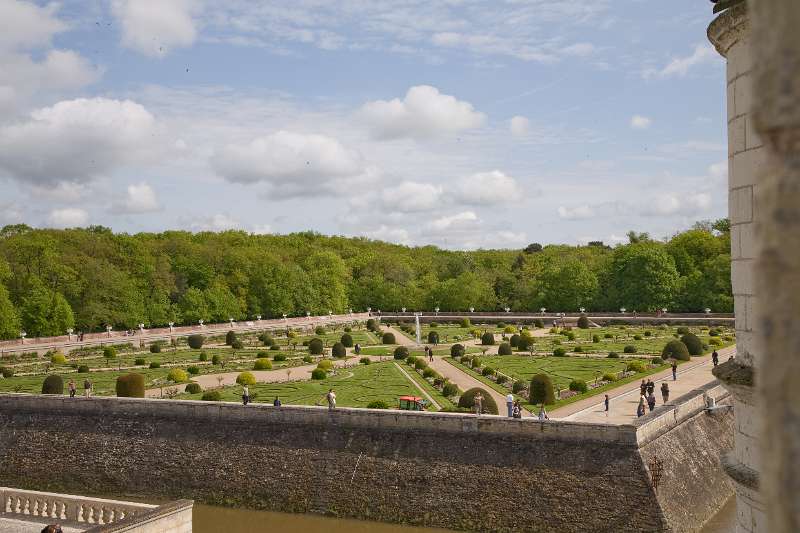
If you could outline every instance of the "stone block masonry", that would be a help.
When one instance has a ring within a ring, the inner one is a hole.
[[[444,413],[402,413],[395,411],[262,406],[221,403],[103,398],[75,399],[29,395],[1,395],[0,400],[0,484],[49,490],[171,498],[190,498],[207,503],[294,512],[314,512],[338,516],[475,531],[598,532],[655,531],[693,531],[716,510],[716,502],[687,491],[698,475],[714,479],[720,465],[707,461],[706,450],[732,433],[730,418],[685,412],[680,418],[654,413],[648,418],[660,428],[641,449],[638,427],[507,418]],[[645,452],[681,457],[670,463],[673,507],[687,505],[695,509],[676,530],[671,508],[662,506],[658,491],[653,489]],[[665,449],[658,450],[661,435],[672,435]],[[703,450],[703,462],[694,461],[695,450]],[[695,434],[699,423],[706,430]]]

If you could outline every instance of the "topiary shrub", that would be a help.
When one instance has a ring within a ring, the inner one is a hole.
[[[459,388],[453,383],[448,382],[443,385],[442,389],[442,393],[444,396],[450,398],[459,395],[461,391],[460,392]]]
[[[509,334],[513,334],[516,332],[516,328],[514,326],[510,326],[510,325],[503,328],[504,333]]]
[[[240,385],[246,385],[250,386],[256,384],[256,378],[250,371],[246,371],[239,374],[236,379],[236,383]]]
[[[579,346],[575,346],[573,351],[576,353],[582,353],[584,350],[582,346],[578,345]]]
[[[629,354],[633,354],[637,352],[637,348],[635,346],[631,345],[626,345],[623,350],[624,353]]]
[[[533,338],[525,335],[521,335],[519,339],[517,346],[518,350],[522,351],[526,351],[530,350],[534,343]]]
[[[435,370],[429,367],[426,367],[423,371],[422,376],[427,379],[430,378],[434,378],[438,376],[438,375]]]
[[[346,349],[342,343],[338,342],[332,346],[332,356],[336,358],[344,358],[346,355]]]
[[[54,394],[58,395],[63,394],[64,387],[63,384],[63,379],[58,375],[53,374],[46,377],[42,385],[42,394]]]
[[[576,379],[571,381],[569,385],[569,390],[574,391],[580,393],[584,393],[588,391],[588,387],[585,381]]]
[[[275,351],[280,350],[280,346],[277,344],[274,344],[268,348],[272,351]]]
[[[648,337],[652,336],[652,332],[648,330],[644,331],[644,337]]]
[[[471,361],[471,357],[466,355],[459,357],[459,362],[466,365],[469,365]]]
[[[688,327],[684,326],[681,326],[676,329],[676,333],[679,335],[684,335],[689,333],[690,332]]]
[[[143,358],[136,358],[134,362],[135,365],[140,366],[144,365],[146,364],[146,360]]]
[[[577,324],[578,328],[583,329],[588,329],[589,327],[589,321],[587,316],[586,315],[582,315],[577,319]]]
[[[371,364],[371,360],[370,358],[365,356],[366,357],[361,357],[359,361],[361,365],[362,364],[367,365]]]
[[[717,338],[713,338],[709,339],[709,344],[713,346],[721,346],[723,343],[721,339]]]
[[[439,326],[438,322],[433,321],[433,322],[430,323],[430,327],[433,328],[438,328]]]
[[[482,372],[481,372],[483,376],[489,376],[494,375],[496,371],[492,368],[487,366],[482,369]]]
[[[123,397],[144,398],[145,394],[145,382],[143,374],[133,373],[129,373],[119,376],[117,379],[115,388],[117,397]]]
[[[502,384],[509,380],[508,376],[501,374],[497,374],[495,378],[495,380],[498,384]]]
[[[603,338],[610,339],[614,338],[613,334],[611,333],[605,333]]]
[[[570,332],[568,332],[564,334],[568,341],[574,341],[576,337],[574,333]]]
[[[80,365],[77,370],[78,373],[89,373],[90,371],[90,369],[88,365]],[[7,377],[11,377],[9,376],[4,376]]]
[[[470,360],[470,364],[473,369],[476,369],[481,367],[482,363],[479,357],[474,357]]]
[[[517,394],[525,390],[526,386],[525,382],[520,380],[516,380],[512,385],[512,392],[516,394]]]
[[[465,352],[465,347],[461,344],[453,344],[450,349],[450,353],[451,357],[456,358],[460,358],[464,356]]]
[[[311,373],[311,379],[314,380],[322,380],[326,379],[327,375],[326,371],[320,368],[315,368]]]
[[[555,403],[555,396],[552,381],[548,375],[539,373],[533,376],[530,385],[529,399],[530,403],[535,405],[540,404],[551,405]]]
[[[187,372],[191,375],[198,375],[200,372],[200,368],[196,366],[190,366],[187,368]]]
[[[600,338],[598,334],[597,336],[596,334],[592,336],[592,342],[594,343],[598,343],[600,342]]]
[[[326,330],[325,327],[321,326],[317,326],[314,331],[315,331],[315,334],[319,336],[322,336],[326,334]]]
[[[231,347],[236,350],[239,350],[244,348],[244,343],[238,338],[233,341]]]
[[[151,344],[149,347],[149,351],[152,353],[161,353],[161,345],[159,344]]]
[[[185,388],[185,392],[191,394],[196,394],[202,392],[202,388],[199,383],[191,382],[187,384]]]
[[[699,337],[692,333],[687,333],[682,336],[680,340],[685,344],[687,348],[690,355],[694,356],[698,356],[703,354],[703,344]]]
[[[428,365],[423,359],[419,358],[414,358],[414,368],[418,370],[423,369],[428,367]]]
[[[619,358],[619,354],[617,352],[611,351],[610,350],[607,357],[610,358]]]
[[[486,346],[489,345],[494,345],[495,343],[494,334],[490,332],[485,332],[481,337],[481,344]]]
[[[13,377],[14,373],[13,369],[6,367],[0,367],[0,375],[4,378],[8,378]],[[78,371],[79,373],[80,371],[80,366]],[[88,368],[87,366],[87,370],[88,372]]]
[[[390,408],[388,404],[383,400],[373,400],[368,403],[366,407],[372,409],[388,409]]]
[[[266,358],[260,358],[255,361],[253,368],[255,370],[272,370],[272,364],[270,360]]]
[[[716,337],[720,335],[720,331],[717,329],[713,328],[709,330],[709,336],[714,337]]]
[[[504,342],[499,345],[498,351],[498,355],[512,355],[512,349],[510,344],[506,342]]]
[[[187,343],[190,348],[195,349],[201,349],[205,341],[205,336],[198,334],[194,334],[187,337]]]
[[[632,361],[627,363],[626,367],[626,371],[638,373],[646,372],[646,367],[642,362],[638,361]]]
[[[320,360],[317,366],[317,367],[326,371],[332,370],[334,366],[333,362],[331,360],[323,359],[325,360]]]
[[[512,334],[509,340],[509,344],[512,348],[516,348],[518,347],[520,338],[521,338],[519,334]]]
[[[399,346],[394,349],[393,355],[394,359],[399,360],[403,360],[409,357],[409,351],[407,347],[403,346]]]
[[[354,346],[354,342],[352,336],[348,333],[346,333],[341,336],[340,343],[345,347],[352,347]]]
[[[313,361],[313,357],[310,355],[306,355],[301,359],[306,363],[312,363]]]
[[[564,348],[558,347],[554,349],[553,354],[554,356],[558,357],[562,357],[566,356],[566,351]]]
[[[374,331],[373,332],[377,330],[377,320],[371,318],[367,320],[366,325],[367,330],[372,331]]]
[[[324,349],[324,345],[322,340],[318,338],[314,338],[309,342],[308,346],[310,354],[315,355],[321,355]]]
[[[634,335],[634,340],[639,341],[643,340],[642,339],[642,336],[637,334],[638,335]]]
[[[151,363],[150,361],[149,368],[152,369],[157,369],[161,367],[161,366],[160,362],[152,361]]]
[[[208,356],[206,352],[201,352],[199,355],[198,360],[202,362],[204,362],[208,360]]]
[[[474,398],[479,392],[483,395],[482,408],[482,413],[498,414],[497,404],[490,394],[484,389],[479,387],[475,387],[466,391],[460,396],[458,404],[459,408],[474,409]]]
[[[387,332],[382,335],[382,344],[389,345],[396,344],[396,340],[394,334],[390,332]]]
[[[690,354],[686,345],[681,340],[670,340],[665,346],[662,351],[661,357],[663,360],[674,359],[688,361],[690,358]]]
[[[275,354],[273,357],[273,361],[278,362],[286,361],[287,360],[287,356],[284,354]]]
[[[212,355],[212,360],[211,358],[212,365],[219,365],[221,362],[221,358],[218,353],[217,355],[216,353]]]
[[[604,373],[601,379],[604,381],[610,382],[614,382],[618,379],[616,375],[612,373]]]
[[[57,365],[65,365],[67,364],[67,360],[63,353],[57,352],[56,352],[52,354],[50,359],[52,364]]]
[[[230,330],[226,333],[225,341],[225,345],[232,346],[234,341],[238,338],[237,337],[234,331]]]
[[[471,322],[469,318],[462,318],[459,322],[459,326],[462,328],[470,328],[471,326]]]
[[[544,324],[542,320],[540,319],[535,319],[534,321],[534,325],[536,328],[540,328],[540,329],[544,327]]]
[[[188,376],[187,372],[182,369],[178,368],[172,368],[168,373],[167,380],[177,383],[182,383],[188,381]]]
[[[201,400],[206,401],[221,401],[221,394],[218,390],[214,390],[212,391],[208,391],[203,393]]]
[[[258,337],[262,344],[267,347],[271,347],[275,342],[275,341],[272,336],[271,337],[267,332],[263,333]]]
[[[506,323],[502,321],[501,321],[497,323],[497,328],[502,329],[506,328]]]
[[[439,333],[435,331],[430,331],[427,337],[428,341],[427,342],[431,344],[438,344],[439,342]]]

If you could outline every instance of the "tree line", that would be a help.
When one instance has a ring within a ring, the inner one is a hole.
[[[595,241],[584,246],[532,244],[521,250],[448,251],[432,246],[410,247],[366,239],[324,235],[308,232],[280,235],[254,235],[239,231],[193,233],[181,231],[131,234],[115,233],[101,225],[75,230],[34,229],[24,225],[9,225],[0,230],[0,338],[17,338],[23,329],[30,337],[66,334],[67,328],[89,332],[111,325],[116,329],[196,323],[246,319],[260,315],[264,318],[357,310],[439,309],[443,311],[498,310],[508,307],[516,311],[575,311],[581,307],[594,311],[620,309],[647,311],[665,308],[675,311],[732,311],[729,225],[726,220],[700,223],[663,241],[652,239],[646,234],[629,232],[629,243],[611,247]]]

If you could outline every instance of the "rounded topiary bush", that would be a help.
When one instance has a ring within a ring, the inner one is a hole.
[[[195,349],[201,349],[205,341],[205,336],[198,334],[194,334],[187,337],[187,343],[190,348]]]
[[[327,375],[327,372],[321,368],[315,368],[311,373],[311,379],[314,380],[322,380],[326,379]]]
[[[592,336],[592,342],[594,343],[598,343],[600,342],[600,338],[598,334],[597,336],[596,334]]]
[[[459,322],[459,326],[462,328],[470,328],[471,326],[471,322],[469,318],[462,318]]]
[[[188,376],[187,372],[182,369],[178,368],[173,368],[168,372],[167,379],[168,380],[176,383],[180,383],[188,381]]]
[[[338,358],[344,358],[346,355],[346,347],[340,342],[336,342],[332,347],[331,353],[333,357]]]
[[[414,364],[415,369],[419,370],[422,369],[429,367],[427,363],[424,359],[420,358],[414,358],[413,364]]]
[[[537,328],[542,328],[544,327],[544,323],[543,320],[539,319],[535,319],[534,322],[534,326]]]
[[[637,352],[637,348],[635,346],[631,345],[626,345],[623,350],[624,353],[629,354],[633,354]]]
[[[504,333],[509,334],[513,334],[516,332],[516,328],[513,326],[510,325],[503,328]]]
[[[365,356],[366,357],[361,357],[359,361],[361,365],[362,364],[367,365],[371,364],[371,360],[370,358]]]
[[[474,369],[480,368],[482,364],[482,363],[479,357],[473,357],[470,362],[470,366]]]
[[[152,353],[161,353],[161,345],[159,344],[151,344],[149,348],[149,351]]]
[[[512,392],[516,394],[520,393],[526,389],[526,384],[524,381],[518,380],[512,384]]]
[[[78,373],[89,373],[90,371],[90,369],[88,365],[80,365],[77,370]],[[9,376],[4,376],[7,377],[11,377]]]
[[[427,342],[431,344],[438,344],[439,342],[439,333],[436,331],[430,331],[427,337],[428,341]]]
[[[270,360],[266,358],[260,358],[255,361],[253,368],[255,370],[272,370],[272,364]]]
[[[382,335],[382,344],[388,345],[395,344],[396,344],[396,340],[394,334],[390,332],[387,332]]]
[[[508,381],[508,376],[501,374],[496,374],[495,380],[498,384],[502,384]]]
[[[582,315],[578,318],[577,322],[577,326],[581,329],[588,329],[589,327],[589,321],[587,316],[586,315]]]
[[[427,379],[428,378],[434,378],[438,376],[438,375],[435,370],[429,367],[426,367],[423,371],[423,377]]]
[[[517,348],[519,343],[520,337],[521,339],[520,335],[515,333],[515,334],[511,335],[510,339],[509,340],[509,345],[513,348]]]
[[[58,375],[53,374],[46,377],[42,385],[42,394],[63,394],[64,387],[63,384],[63,379]]]
[[[713,346],[721,346],[723,343],[721,339],[717,338],[713,338],[709,339],[709,344]]]
[[[642,339],[642,336],[637,334],[638,335],[634,335],[634,340],[639,341],[643,340]]]
[[[611,351],[610,350],[607,357],[610,358],[619,358],[619,354],[617,352]]]
[[[534,343],[533,338],[526,335],[521,335],[517,343],[518,350],[522,351],[526,351],[530,350]]]
[[[226,333],[225,341],[225,345],[232,346],[233,342],[237,339],[237,337],[234,331],[230,330]]]
[[[309,342],[308,346],[310,354],[315,355],[321,355],[324,349],[324,345],[322,340],[318,338],[314,338]]]
[[[409,351],[407,347],[403,346],[399,346],[394,349],[393,355],[394,359],[399,360],[403,360],[409,357]]]
[[[239,350],[244,348],[244,344],[239,338],[235,339],[231,345],[232,349]]]
[[[376,331],[378,326],[376,320],[372,318],[371,318],[367,320],[366,325],[367,330],[372,331]]]
[[[326,334],[326,329],[322,326],[317,326],[314,331],[316,335],[321,336]]]
[[[63,354],[59,352],[56,352],[52,354],[50,359],[52,364],[57,365],[63,365],[67,364],[67,360],[64,354]]]
[[[498,350],[498,355],[512,355],[512,349],[510,344],[506,342],[504,342],[499,345]]]
[[[151,369],[157,369],[161,367],[161,366],[160,362],[155,361],[151,361],[153,362],[150,362],[149,367]]]
[[[202,362],[204,362],[208,360],[208,354],[205,352],[201,352],[198,357],[198,360]]]
[[[136,358],[134,362],[135,365],[140,366],[147,364],[145,358]]]
[[[688,351],[691,356],[698,356],[703,354],[703,344],[699,337],[692,333],[686,333],[680,338],[681,342],[686,345]]]
[[[614,335],[611,333],[605,333],[603,338],[610,339],[614,338]]]
[[[313,358],[311,355],[306,355],[301,359],[306,363],[312,363],[314,359]]]
[[[646,371],[646,368],[643,362],[637,361],[632,361],[627,363],[626,367],[626,371],[638,373],[642,373]]]
[[[191,375],[198,375],[200,372],[200,368],[196,366],[190,366],[187,368],[187,372]]]
[[[553,350],[553,355],[557,357],[562,357],[566,356],[566,351],[564,348],[558,347]]]
[[[459,362],[466,365],[469,365],[471,361],[471,357],[466,355],[464,355],[459,358]]]
[[[569,341],[574,341],[576,337],[574,333],[570,332],[568,332],[564,334]]]
[[[495,374],[497,372],[492,368],[487,366],[482,369],[481,374],[484,376],[491,376]]]
[[[388,409],[391,407],[383,400],[373,400],[368,403],[366,407],[372,409]]]
[[[259,335],[259,339],[262,343],[264,346],[268,347],[272,346],[275,342],[275,341],[272,336],[267,333],[261,333],[263,334]]]
[[[273,357],[273,361],[278,362],[286,361],[287,360],[287,356],[284,354],[282,354],[278,353],[280,354],[275,354]]]
[[[555,396],[552,381],[548,375],[539,373],[533,376],[530,383],[529,398],[530,403],[535,405],[540,404],[551,405],[555,403]]]
[[[459,408],[474,409],[474,398],[479,392],[483,395],[482,408],[482,412],[492,414],[498,414],[498,408],[496,403],[488,391],[480,387],[476,387],[468,390],[461,394],[458,404]]]
[[[652,336],[652,332],[648,330],[644,331],[644,336],[646,337],[650,337]]]
[[[236,383],[240,385],[248,385],[248,386],[256,384],[256,378],[250,371],[246,371],[239,374],[236,379]]]
[[[340,343],[345,347],[352,347],[354,346],[354,342],[352,337],[353,336],[348,333],[346,333],[341,336]]]
[[[571,381],[569,385],[569,390],[574,391],[580,393],[584,393],[588,391],[588,387],[585,381],[576,379]]]
[[[187,384],[185,388],[185,392],[191,394],[196,394],[202,392],[202,387],[197,383],[192,382]]]
[[[684,326],[681,326],[676,329],[676,333],[679,335],[684,335],[689,333],[690,332],[688,327]]]
[[[221,401],[221,393],[217,389],[212,391],[208,391],[203,393],[201,400],[206,401]]]
[[[325,360],[320,360],[317,366],[317,368],[327,371],[332,370],[334,366],[333,362],[331,360],[323,359]]]
[[[6,367],[0,367],[0,375],[4,378],[8,378],[13,377],[14,373],[13,369]],[[78,371],[80,372],[80,366]],[[88,368],[87,366],[87,370],[88,372]]]
[[[145,382],[143,374],[133,373],[129,373],[118,377],[116,381],[116,397],[126,397],[143,398],[145,395]]]
[[[709,336],[714,337],[716,337],[720,335],[720,331],[714,328],[713,328],[709,330]]]
[[[465,352],[465,347],[461,344],[456,344],[452,345],[450,349],[450,353],[451,357],[455,358],[459,358],[464,356]]]
[[[459,388],[453,383],[448,382],[443,385],[442,390],[442,394],[446,397],[450,398],[456,396],[460,394]]]
[[[614,382],[618,379],[616,375],[617,374],[609,373],[604,373],[601,379],[604,381],[610,382]]]
[[[494,345],[495,343],[494,334],[490,332],[486,332],[482,334],[481,339],[481,344],[486,346],[487,345]]]
[[[686,345],[681,340],[670,340],[663,349],[661,356],[663,360],[673,359],[682,360],[690,360],[690,354]]]
[[[217,353],[213,354],[211,359],[212,365],[219,365],[221,362],[221,357]]]
[[[575,346],[573,351],[576,353],[582,353],[583,351],[583,347],[579,345],[577,346]]]

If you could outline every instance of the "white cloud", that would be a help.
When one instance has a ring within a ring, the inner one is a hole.
[[[274,232],[273,231],[271,225],[267,224],[257,224],[252,227],[251,233],[255,235],[268,235]]]
[[[481,205],[485,206],[514,203],[520,200],[524,196],[525,192],[513,177],[509,176],[498,170],[488,172],[476,173],[458,180],[452,187],[453,196],[456,201],[468,205]]]
[[[530,121],[526,117],[520,116],[515,116],[510,119],[509,126],[511,134],[516,137],[522,137],[528,134],[530,130]]]
[[[396,98],[389,101],[379,100],[366,103],[359,112],[377,139],[393,139],[406,137],[417,138],[428,138],[450,133],[455,133],[481,126],[485,120],[485,115],[476,111],[469,102],[461,101],[452,96],[443,94],[435,87],[423,85],[409,88],[403,100]]]
[[[160,208],[155,192],[148,183],[143,182],[136,184],[132,184],[127,187],[126,196],[121,201],[117,202],[113,205],[113,212],[124,214],[137,214],[158,211]]]
[[[640,211],[643,216],[666,216],[677,215],[694,216],[706,212],[711,208],[712,200],[710,193],[698,193],[686,195],[679,195],[672,193],[665,193],[656,196],[643,204]]]
[[[262,182],[270,185],[276,197],[289,197],[303,195],[314,195],[324,193],[345,194],[346,183],[374,180],[376,170],[367,168],[359,151],[347,148],[334,138],[322,135],[296,133],[282,130],[270,135],[256,138],[245,144],[229,144],[211,158],[211,165],[218,174],[231,182],[247,184]]]
[[[112,11],[122,26],[122,45],[149,56],[158,57],[166,55],[174,47],[188,47],[195,41],[197,33],[193,13],[197,7],[193,0],[115,0],[112,4]]]
[[[673,58],[666,66],[661,69],[646,69],[643,74],[644,78],[658,77],[662,78],[675,77],[685,77],[691,69],[697,66],[712,62],[722,62],[721,58],[710,44],[706,43],[696,44],[694,51],[690,56]]]
[[[652,123],[651,119],[645,116],[639,115],[638,114],[633,116],[630,120],[630,127],[634,129],[646,129],[650,127]]]
[[[58,7],[57,3],[50,3],[45,6],[40,7],[32,3],[15,0],[3,0],[0,4],[0,49],[7,49],[31,47],[48,44],[53,35],[66,29],[66,25],[55,16]]]
[[[65,203],[70,202],[76,202],[85,198],[89,192],[87,186],[81,183],[67,182],[58,182],[58,183],[45,185],[31,184],[29,189],[31,193],[35,198]]]
[[[466,211],[448,216],[443,216],[432,221],[426,226],[436,232],[441,232],[468,228],[472,228],[481,222],[474,211]]]
[[[560,49],[563,54],[571,56],[584,57],[591,55],[596,51],[595,47],[590,43],[576,43]]]
[[[594,208],[588,205],[581,205],[570,208],[563,206],[559,206],[557,210],[559,217],[566,220],[578,220],[591,218],[597,215]]]
[[[0,128],[0,171],[20,181],[35,184],[53,184],[64,181],[83,183],[110,172],[121,165],[141,159],[147,151],[155,121],[152,115],[142,106],[129,100],[121,101],[102,98],[62,101],[53,106],[31,112],[30,120]]]
[[[365,232],[363,235],[371,239],[379,240],[407,245],[411,243],[410,235],[407,229],[399,228],[393,228],[386,225],[379,225],[376,229]]]
[[[82,227],[88,225],[89,216],[88,212],[82,209],[76,208],[66,208],[64,209],[56,209],[50,212],[48,219],[49,225],[56,228],[61,228]]]
[[[708,174],[714,181],[726,183],[728,176],[728,162],[726,161],[711,164],[708,169]]]
[[[406,213],[426,211],[434,209],[441,204],[442,188],[428,183],[422,183],[407,181],[393,187],[385,188],[381,193],[381,201],[386,210]]]
[[[196,219],[190,223],[190,229],[195,232],[210,231],[223,231],[235,229],[239,229],[242,225],[238,221],[225,214],[216,214],[206,217],[201,217]]]

